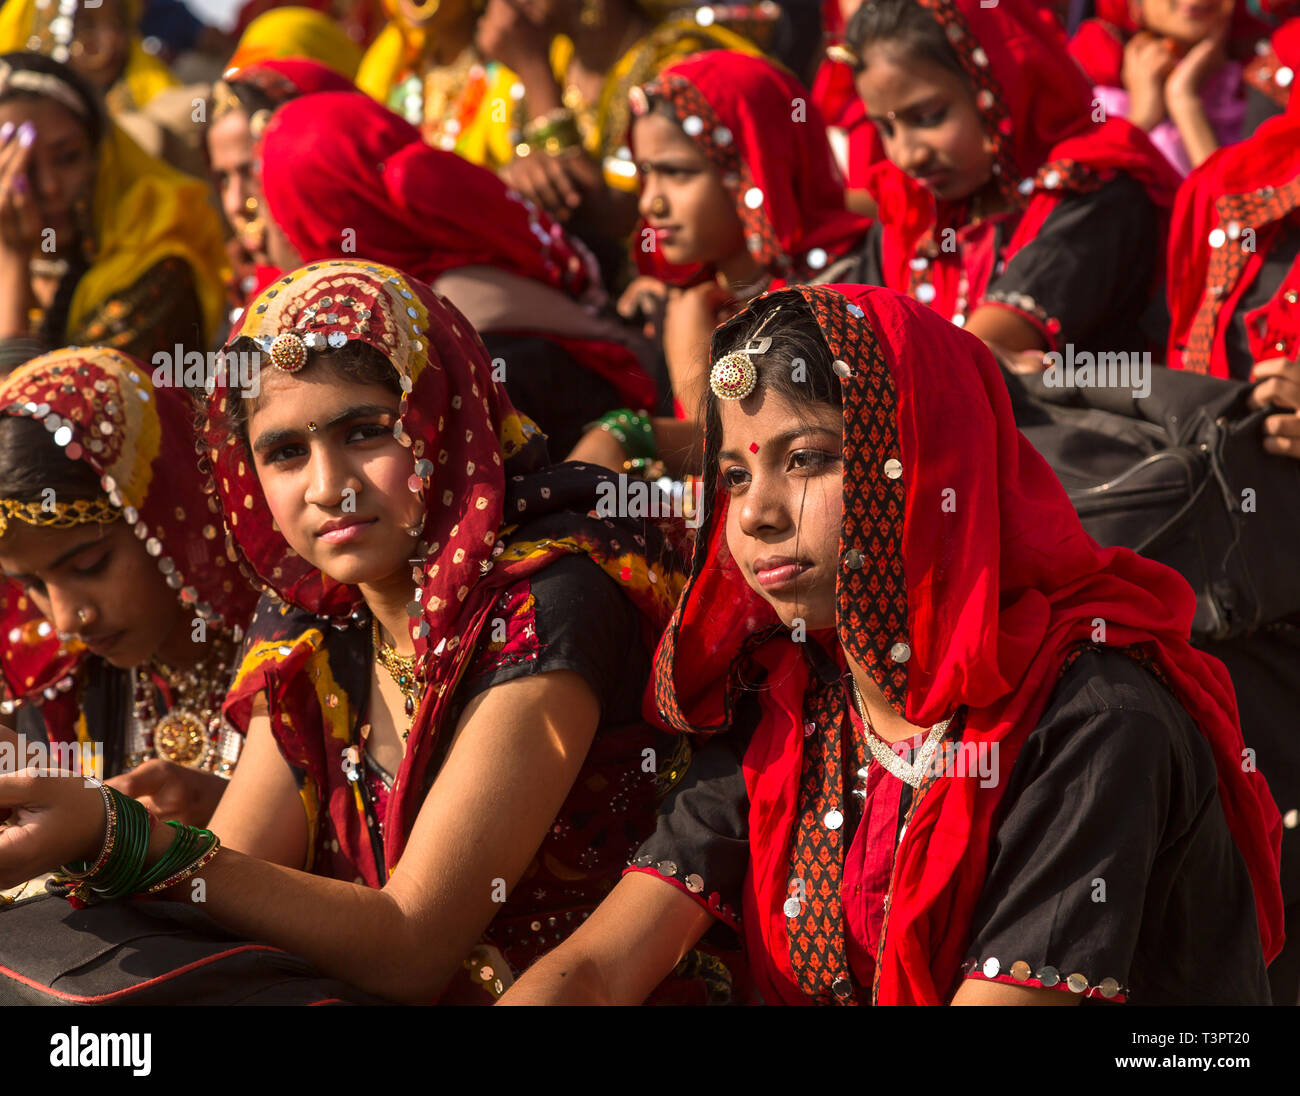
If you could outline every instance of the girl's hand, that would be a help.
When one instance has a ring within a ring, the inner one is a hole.
[[[1253,380],[1258,382],[1250,397],[1250,404],[1256,408],[1271,405],[1287,409],[1282,413],[1267,416],[1262,425],[1264,449],[1269,453],[1300,459],[1300,362],[1278,357],[1257,363],[1251,375]]]
[[[24,123],[15,128],[8,124],[0,130],[0,251],[26,264],[39,243],[41,229],[39,213],[32,190],[29,172],[36,129],[29,123]]]
[[[0,817],[5,821],[0,827],[0,889],[7,889],[72,861],[94,859],[103,847],[106,819],[102,795],[98,788],[78,774],[42,775],[40,770],[28,769],[18,773],[0,776]]]
[[[145,762],[130,772],[115,777],[105,782],[120,792],[139,801],[152,813],[164,821],[177,820],[184,824],[206,827],[228,783],[216,775],[156,758]]]
[[[1193,46],[1173,68],[1165,82],[1164,93],[1166,107],[1171,116],[1194,104],[1201,109],[1200,98],[1200,89],[1206,78],[1219,69],[1225,63],[1225,47],[1227,27],[1225,23],[1217,32]]]
[[[600,182],[599,173],[581,150],[574,148],[555,156],[536,150],[528,156],[517,158],[500,170],[501,179],[524,198],[544,209],[557,221],[564,222],[582,205],[585,193]]]
[[[484,13],[479,17],[475,33],[475,40],[478,50],[486,59],[496,61],[518,74],[526,86],[532,78],[550,74],[550,48],[554,33],[545,18],[544,5],[535,0],[489,0]]]
[[[642,324],[642,332],[648,338],[656,338],[663,323],[669,289],[666,284],[650,276],[642,275],[635,278],[624,291],[617,302],[617,311],[624,320],[634,322],[639,318]]]
[[[1165,82],[1175,65],[1175,59],[1170,51],[1166,40],[1145,32],[1137,32],[1125,46],[1122,69],[1122,81],[1130,99],[1129,121],[1145,130],[1150,130],[1165,117]]]

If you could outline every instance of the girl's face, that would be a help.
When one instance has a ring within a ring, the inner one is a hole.
[[[69,50],[69,65],[102,92],[107,92],[119,79],[126,65],[130,47],[130,39],[122,3],[117,0],[104,0],[96,6],[82,5],[76,13],[74,37]]]
[[[1185,47],[1189,47],[1209,37],[1228,21],[1233,12],[1234,0],[1133,0],[1135,19],[1143,28],[1155,34],[1172,39]]]
[[[889,44],[866,47],[863,68],[856,77],[856,86],[882,139],[886,155],[895,165],[929,189],[938,201],[954,201],[966,198],[987,184],[992,177],[993,158],[988,149],[980,117],[969,87],[959,75],[929,61],[900,57]]]
[[[16,127],[27,121],[35,127],[36,135],[29,162],[28,172],[31,191],[38,205],[42,226],[53,230],[53,250],[49,253],[56,257],[78,237],[77,202],[90,202],[93,195],[97,165],[97,155],[89,134],[73,112],[54,100],[21,98],[0,102],[0,124],[11,121]]]
[[[638,241],[639,246],[659,251],[669,263],[723,265],[729,257],[745,252],[744,232],[733,201],[700,148],[674,121],[656,112],[637,117],[633,129],[642,183],[639,211],[653,235]]]
[[[412,453],[393,437],[400,398],[381,385],[357,383],[324,364],[329,355],[320,355],[300,374],[288,374],[276,369],[263,369],[261,393],[250,413],[247,431],[255,469],[275,524],[292,549],[331,578],[346,584],[379,585],[408,570],[415,541],[405,530],[423,519],[423,504],[406,486],[413,469]]]
[[[726,522],[727,545],[748,585],[769,603],[788,627],[796,627],[801,619],[807,631],[835,626],[836,580],[842,507],[842,412],[827,405],[811,404],[798,407],[761,387],[745,401],[719,400],[722,435],[719,469],[722,485],[730,497]]]
[[[34,526],[12,519],[0,543],[0,564],[5,576],[20,584],[42,615],[60,632],[79,638],[90,650],[121,669],[137,666],[175,643],[177,636],[189,629],[175,591],[169,588],[156,563],[125,522],[57,528]]]
[[[227,221],[247,251],[256,258],[264,260],[264,227],[262,201],[259,182],[253,167],[253,144],[249,128],[249,120],[244,111],[231,109],[214,121],[207,131],[208,152],[212,177]]]

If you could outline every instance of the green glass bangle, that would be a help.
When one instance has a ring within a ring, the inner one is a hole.
[[[168,878],[203,856],[215,841],[215,835],[208,830],[170,820],[166,825],[176,830],[176,835],[168,849],[159,860],[137,883],[135,889],[138,893],[147,891],[159,882]]]
[[[623,408],[608,413],[591,425],[602,428],[614,436],[631,459],[656,459],[658,455],[653,429],[649,414],[643,411],[636,412]]]
[[[88,880],[90,888],[99,899],[110,900],[131,893],[143,871],[148,849],[150,828],[148,811],[136,801],[110,788],[117,808],[117,836],[115,846],[103,868],[95,876]]]

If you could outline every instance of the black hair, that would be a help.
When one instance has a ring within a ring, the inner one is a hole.
[[[858,57],[860,66],[867,48],[887,42],[895,46],[908,59],[929,62],[968,80],[957,55],[936,17],[914,0],[867,0],[855,12],[844,32],[847,47]]]
[[[379,385],[400,398],[402,392],[398,372],[381,351],[359,340],[349,340],[342,349],[328,351],[328,357],[310,360],[306,368],[325,369],[359,385]],[[201,412],[200,429],[211,445],[223,444],[226,437],[233,435],[240,440],[251,457],[248,427],[251,398],[245,398],[243,390],[229,390],[225,414],[212,418]],[[227,350],[232,354],[258,355],[263,369],[272,368],[251,338],[239,337]]]
[[[41,422],[34,419],[12,415],[2,415],[0,419],[0,498],[26,503],[41,501],[45,490],[53,489],[59,501],[96,500],[104,495],[98,475],[87,463],[68,458]]]
[[[60,103],[74,115],[86,131],[93,147],[97,149],[107,130],[107,115],[100,95],[87,81],[68,66],[42,54],[20,51],[7,53],[0,57],[0,62],[8,65],[16,72],[31,72],[55,78],[67,86],[81,102],[83,110],[79,113]],[[0,94],[0,103],[16,99],[58,101],[37,91],[15,86],[11,80]]]
[[[750,356],[757,373],[755,388],[782,397],[797,409],[820,405],[843,411],[841,381],[834,373],[832,353],[806,300],[794,290],[770,295],[750,310],[721,326],[714,335],[711,360],[715,363],[727,354],[747,346],[755,338],[771,337],[772,341],[766,352]],[[706,444],[703,467],[706,484],[716,479],[721,438],[721,422],[717,398],[709,387],[705,393]]]

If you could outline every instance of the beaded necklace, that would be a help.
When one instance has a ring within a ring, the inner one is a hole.
[[[127,764],[129,770],[154,757],[227,777],[233,771],[243,740],[221,713],[221,706],[235,662],[237,644],[232,634],[222,631],[213,638],[209,655],[190,667],[178,671],[154,659],[132,670],[134,724]],[[169,701],[166,713],[160,711],[156,680],[165,684]]]

